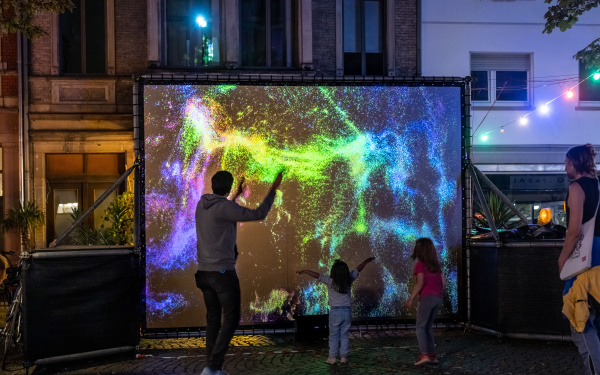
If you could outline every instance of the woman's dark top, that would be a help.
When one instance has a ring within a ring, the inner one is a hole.
[[[592,219],[596,213],[599,198],[598,179],[587,177],[582,177],[570,183],[578,183],[582,189],[585,195],[585,198],[583,206],[583,211],[582,224]],[[599,224],[600,220],[596,220],[595,229],[595,235],[600,236],[600,226]],[[566,204],[566,210],[567,228],[570,218],[570,208]],[[566,200],[568,201],[569,194],[567,194]]]

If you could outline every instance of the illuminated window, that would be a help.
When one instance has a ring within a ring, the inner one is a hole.
[[[59,16],[61,56],[60,54],[62,72],[66,74],[74,73],[81,74],[105,74],[107,69],[106,52],[106,5],[104,0],[74,0],[75,7],[72,12],[68,11]]]
[[[518,53],[507,54],[489,53],[471,53],[471,75],[472,79],[471,86],[471,99],[473,104],[477,104],[516,105],[521,106],[531,104],[531,87],[530,83],[531,61],[531,55]]]
[[[593,75],[599,70],[595,69],[589,69],[585,67],[585,64],[580,61],[579,64],[579,80],[583,82],[579,86],[579,101],[600,101],[600,79],[595,79]]]
[[[291,67],[291,40],[292,36],[291,27],[291,13],[290,2],[285,0],[242,0],[240,4],[240,31],[241,65],[248,67]]]
[[[344,70],[344,75],[383,75],[384,58],[383,55],[383,11],[382,13],[383,2],[379,0],[343,0],[343,36]]]
[[[213,29],[218,26],[218,20],[214,19],[212,13],[211,0],[171,0],[165,1],[166,13],[166,62],[168,66],[177,67],[202,67],[212,65],[218,61],[217,43],[213,43]]]

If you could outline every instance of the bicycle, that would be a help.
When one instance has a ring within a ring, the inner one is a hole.
[[[11,279],[7,278],[4,282],[5,288],[12,298],[6,316],[6,324],[2,332],[3,346],[3,355],[0,369],[5,370],[8,357],[11,352],[15,349],[22,351],[22,297],[20,279],[20,274],[23,257],[21,257],[20,264],[15,269]]]

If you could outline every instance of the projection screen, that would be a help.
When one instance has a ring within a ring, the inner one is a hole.
[[[343,259],[352,268],[371,255],[375,257],[352,286],[353,318],[412,318],[416,312],[403,308],[412,284],[414,262],[410,259],[416,238],[432,237],[447,277],[447,299],[441,314],[450,315],[458,313],[457,264],[463,239],[462,172],[464,151],[462,126],[464,89],[462,83],[418,85],[363,83],[303,84],[193,82],[186,84],[147,81],[140,84],[144,180],[142,196],[146,284],[145,305],[146,330],[205,326],[205,312],[202,294],[195,284],[196,256],[195,207],[202,194],[211,193],[210,177],[219,170],[228,170],[235,176],[234,189],[243,176],[247,187],[237,203],[254,209],[264,199],[278,171],[284,169],[284,178],[272,208],[265,221],[238,223],[238,272],[242,293],[242,325],[287,322],[297,315],[327,314],[327,289],[311,277],[295,274],[298,269],[310,269],[327,275],[334,260]]]

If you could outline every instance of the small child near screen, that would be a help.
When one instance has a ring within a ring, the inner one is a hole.
[[[435,350],[435,345],[432,326],[436,315],[443,303],[443,292],[446,281],[432,240],[428,238],[417,238],[411,259],[417,260],[413,273],[416,278],[416,283],[411,294],[405,305],[407,308],[411,308],[414,299],[419,295],[419,301],[417,309],[416,326],[416,333],[419,346],[420,354],[414,365],[421,365],[427,363],[437,364],[438,360]]]
[[[351,271],[346,263],[340,260],[336,260],[331,268],[329,276],[310,270],[305,270],[297,271],[298,275],[306,274],[327,285],[328,289],[328,302],[330,307],[329,318],[329,356],[326,362],[331,365],[337,362],[338,351],[341,357],[340,362],[344,364],[348,363],[349,343],[349,331],[351,324],[351,286],[353,282],[368,263],[374,260],[374,257],[369,257]]]

